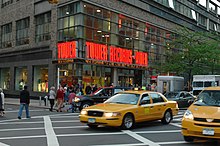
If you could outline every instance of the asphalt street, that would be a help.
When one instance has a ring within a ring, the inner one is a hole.
[[[99,127],[96,129],[92,129],[88,128],[86,124],[80,123],[78,117],[79,113],[63,112],[51,112],[47,109],[43,108],[30,107],[31,119],[25,119],[25,112],[23,112],[22,119],[20,120],[17,119],[18,107],[17,105],[6,105],[6,112],[5,117],[0,117],[0,146],[137,146],[141,145],[148,146],[146,145],[155,146],[216,146],[220,145],[220,143],[216,141],[197,140],[193,143],[188,143],[184,141],[181,132],[181,121],[184,111],[182,109],[179,113],[174,119],[172,123],[168,125],[162,125],[160,121],[149,122],[138,124],[134,129],[130,130],[120,130],[119,128],[107,127]]]

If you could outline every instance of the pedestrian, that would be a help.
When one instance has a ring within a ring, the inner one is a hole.
[[[97,89],[97,84],[94,84],[92,90],[93,94],[96,92],[98,88]]]
[[[69,99],[68,98],[68,103],[71,105],[69,110],[68,108],[69,111],[71,109],[73,113],[74,112],[76,111],[75,101],[74,100],[76,96],[76,94],[72,91],[71,91],[68,97]]]
[[[53,85],[50,89],[49,94],[50,107],[49,111],[50,110],[52,113],[53,109],[56,96],[55,88]]]
[[[24,87],[24,88],[20,93],[20,106],[18,114],[18,119],[21,119],[22,115],[23,108],[25,107],[26,113],[26,118],[30,118],[29,109],[30,99],[30,95],[28,90],[26,89],[28,88],[26,84]]]
[[[68,97],[70,93],[68,88],[66,87],[64,87],[64,102],[67,103],[68,101]]]
[[[79,87],[76,92],[76,96],[81,96],[82,94],[82,92]]]
[[[87,95],[91,94],[92,89],[89,83],[87,83],[87,85],[85,89],[86,96]]]
[[[56,93],[57,97],[56,95],[57,99],[58,107],[57,112],[62,112],[61,108],[62,108],[64,100],[64,90],[62,86],[60,85],[58,90],[57,91],[57,95]]]
[[[4,114],[4,94],[2,88],[0,88],[0,116],[2,116],[3,118]]]

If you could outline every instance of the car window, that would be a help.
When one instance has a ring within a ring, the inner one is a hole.
[[[150,104],[150,96],[147,94],[143,94],[141,99],[141,103],[144,104]]]
[[[119,93],[117,92],[125,91],[122,89],[114,89],[114,94]]]
[[[162,96],[157,93],[150,93],[151,99],[152,97],[153,103],[165,102],[163,101],[165,100],[161,97]]]
[[[110,103],[125,104],[133,104],[133,105],[137,104],[138,101],[140,96],[139,94],[123,93],[119,93],[113,96],[104,102],[106,103]]]

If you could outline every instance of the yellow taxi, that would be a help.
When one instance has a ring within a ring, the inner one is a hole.
[[[184,137],[185,141],[191,142],[196,138],[205,138],[216,139],[220,139],[220,87],[208,87],[203,90],[198,96],[196,100],[188,109],[185,113],[183,118],[182,121],[182,133]]]
[[[110,98],[103,103],[87,107],[82,110],[79,116],[82,123],[86,123],[91,128],[95,128],[99,125],[120,127],[124,129],[130,129],[134,127],[135,123],[140,122],[156,120],[161,120],[164,125],[170,123],[174,115],[177,115],[178,111],[178,104],[174,101],[168,101],[165,96],[160,93],[151,91],[135,91],[126,91],[120,92]]]

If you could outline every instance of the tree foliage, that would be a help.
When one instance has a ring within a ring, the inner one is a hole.
[[[165,72],[172,72],[178,75],[185,76],[186,76],[189,81],[190,84],[191,82],[192,75],[197,74],[220,74],[220,37],[217,35],[211,33],[203,32],[195,32],[190,30],[186,28],[179,28],[176,32],[176,38],[171,41],[172,42],[167,43],[166,59],[166,63],[162,65],[162,70]]]

